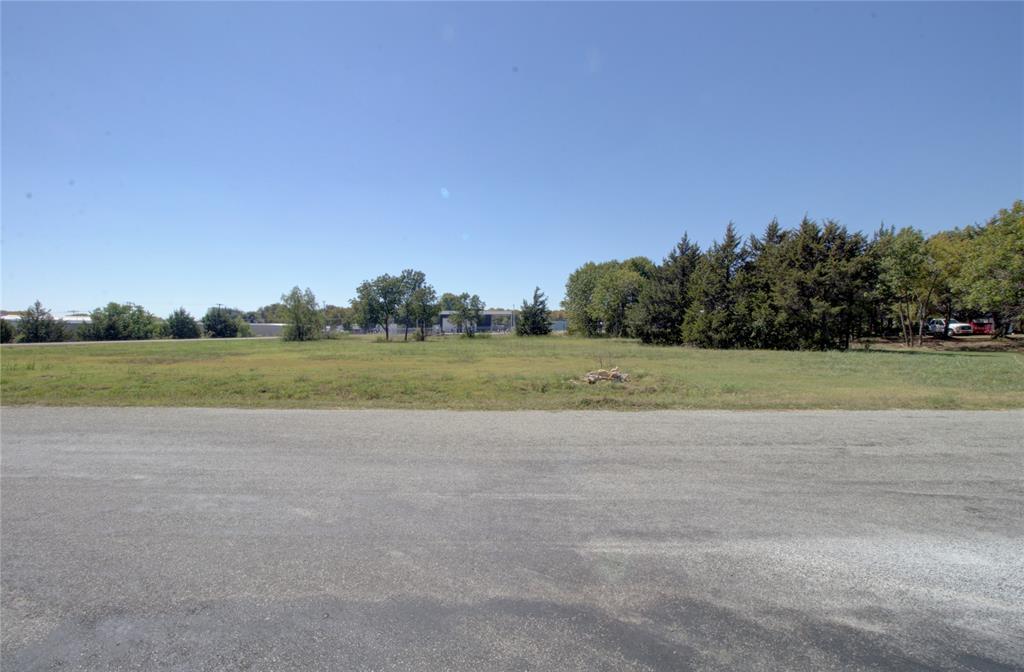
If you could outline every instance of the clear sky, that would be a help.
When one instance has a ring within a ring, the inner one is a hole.
[[[346,304],[362,279],[411,267],[423,270],[439,291],[471,291],[493,306],[517,304],[537,284],[559,302],[567,275],[584,261],[647,255],[658,261],[685,231],[706,246],[733,220],[742,233],[759,232],[773,216],[789,227],[805,215],[836,218],[853,229],[872,231],[882,222],[932,231],[979,222],[1024,194],[1024,10],[1022,3],[486,4],[179,3],[41,4],[2,3],[2,308],[19,310],[37,298],[53,310],[90,309],[110,301],[134,301],[163,316],[180,304],[199,314],[216,303],[250,309],[272,302],[293,285],[310,286],[322,301]]]

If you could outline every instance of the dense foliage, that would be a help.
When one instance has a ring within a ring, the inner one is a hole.
[[[236,309],[218,306],[209,308],[202,319],[203,329],[208,336],[216,338],[231,338],[251,335],[251,330],[248,324],[243,319],[243,314]]]
[[[97,308],[90,313],[90,321],[79,328],[76,334],[81,340],[143,340],[167,335],[167,325],[160,319],[137,304],[112,302],[103,307]]]
[[[703,252],[685,236],[658,266],[643,258],[584,264],[569,276],[563,303],[571,332],[583,335],[634,336],[648,343],[685,343],[708,348],[839,349],[848,347],[852,338],[868,334],[897,334],[909,345],[922,342],[927,317],[938,313],[947,319],[994,316],[1001,332],[1024,315],[1024,202],[1019,201],[981,226],[942,232],[927,239],[918,229],[881,229],[870,238],[830,220],[819,223],[806,218],[794,229],[786,230],[773,220],[762,234],[742,241],[731,223],[720,240]]]
[[[13,341],[15,336],[15,328],[6,320],[0,318],[0,343],[9,343]]]
[[[188,311],[182,307],[172,312],[166,321],[167,330],[171,338],[180,339],[186,339],[199,338],[202,334],[198,323],[195,319]]]
[[[324,334],[324,315],[317,303],[314,293],[308,288],[303,291],[296,285],[289,293],[282,295],[281,299],[286,325],[282,335],[285,341],[307,341],[320,339]]]
[[[65,340],[66,334],[64,322],[53,318],[51,312],[43,307],[39,300],[23,312],[17,326],[17,337],[20,342],[31,343],[56,342]]]
[[[274,303],[268,305],[262,306],[253,311],[247,311],[241,314],[244,321],[251,323],[283,323],[287,321],[285,306],[281,303]]]
[[[461,333],[468,337],[473,337],[476,332],[485,304],[477,294],[462,293],[456,297],[453,312],[449,318]]]
[[[385,340],[390,340],[390,326],[396,318],[404,297],[406,287],[402,277],[384,274],[372,280],[364,281],[357,289],[357,296],[352,301],[352,308],[355,320],[363,329],[370,330],[379,326],[385,331]]]

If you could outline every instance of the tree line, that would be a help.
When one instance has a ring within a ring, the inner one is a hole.
[[[774,219],[761,234],[742,240],[730,222],[722,238],[703,251],[685,235],[658,265],[644,257],[582,265],[568,277],[563,307],[567,311],[570,334],[635,337],[647,343],[686,344],[709,348],[845,349],[852,339],[868,335],[896,335],[908,345],[921,344],[929,315],[938,314],[948,322],[954,317],[993,316],[999,336],[1024,316],[1024,201],[1018,201],[983,224],[941,232],[929,237],[913,228],[882,227],[870,237],[829,220],[819,223],[805,217],[795,229],[784,229]]]
[[[795,228],[785,229],[774,219],[761,234],[742,239],[730,223],[721,239],[703,251],[685,235],[658,265],[645,257],[583,264],[568,277],[563,305],[570,333],[587,336],[635,337],[648,344],[689,344],[705,348],[845,349],[853,339],[870,335],[896,335],[909,345],[922,343],[929,314],[945,318],[993,317],[1000,335],[1024,317],[1024,201],[1018,201],[983,224],[940,232],[928,237],[915,228],[881,228],[869,237],[830,220],[820,223],[805,217]],[[73,335],[79,340],[131,340],[155,338],[240,337],[251,335],[253,322],[283,323],[285,340],[316,340],[340,329],[381,330],[388,341],[395,326],[403,331],[403,339],[426,339],[443,310],[460,333],[473,337],[486,307],[477,294],[437,293],[422,271],[407,269],[396,275],[384,274],[360,284],[348,306],[320,305],[311,289],[291,288],[278,302],[247,312],[222,306],[212,307],[198,320],[182,307],[163,319],[132,303],[111,303],[91,311]],[[16,324],[0,319],[0,341],[55,342],[69,338],[69,329],[38,302],[21,313]],[[539,287],[517,310],[516,334],[542,335],[550,332],[551,312]]]
[[[209,309],[199,320],[182,307],[162,319],[135,303],[109,303],[88,313],[88,319],[72,332],[64,321],[56,318],[38,301],[19,314],[17,322],[0,319],[0,343],[16,341],[28,343],[59,342],[73,337],[78,340],[140,340],[158,338],[190,339],[203,337],[228,338],[252,336],[254,323],[284,323],[283,340],[304,341],[320,339],[339,329],[349,330],[356,326],[368,331],[380,327],[389,341],[392,324],[402,327],[407,341],[411,330],[417,340],[425,340],[442,310],[449,311],[451,323],[465,336],[474,336],[485,306],[479,295],[444,293],[439,298],[423,272],[409,269],[396,276],[385,274],[361,284],[349,306],[320,305],[311,289],[294,287],[277,302],[247,312],[218,305]],[[537,288],[531,301],[523,300],[522,320],[517,321],[516,330],[519,335],[537,335],[550,333],[550,313],[545,295]]]

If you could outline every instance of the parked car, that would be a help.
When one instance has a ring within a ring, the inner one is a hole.
[[[995,322],[993,318],[978,318],[970,321],[970,325],[974,334],[995,334]]]
[[[972,325],[952,320],[949,324],[948,335],[969,335],[973,334]],[[927,326],[927,330],[930,335],[937,336],[942,336],[946,331],[946,320],[938,318],[933,318],[928,321]]]
[[[950,321],[948,328],[948,333],[951,335],[971,335],[973,331],[971,324],[954,321]]]

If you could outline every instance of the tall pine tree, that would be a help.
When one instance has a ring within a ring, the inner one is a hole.
[[[745,251],[731,221],[720,244],[716,242],[701,259],[694,272],[688,290],[690,302],[685,314],[682,327],[683,341],[700,347],[721,348],[733,348],[740,344],[740,326],[736,311],[736,277],[745,257]]]
[[[630,331],[644,343],[675,344],[682,342],[681,328],[686,310],[689,304],[688,285],[701,257],[699,247],[689,241],[686,234],[669,253],[641,288],[638,299],[629,312]]]

